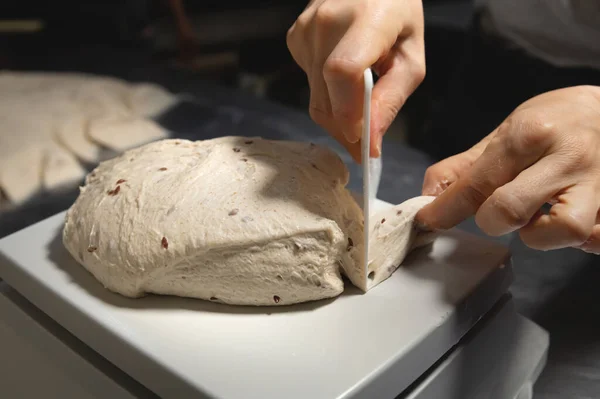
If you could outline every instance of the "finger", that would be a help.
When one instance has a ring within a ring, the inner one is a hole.
[[[426,170],[422,190],[422,195],[438,196],[453,183],[471,167],[480,154],[480,153],[470,150],[459,154],[458,154],[443,160],[431,166]]]
[[[538,145],[527,145],[523,137],[530,133],[521,131],[519,126],[503,125],[499,127],[480,157],[476,160],[471,168],[453,184],[440,194],[434,201],[419,212],[419,220],[430,228],[437,229],[449,229],[476,213],[479,208],[495,190],[512,180],[523,170],[533,164],[544,154],[549,143],[538,143]]]
[[[286,44],[291,55],[294,60],[299,67],[306,73],[308,69],[305,61],[309,58],[306,55],[305,40],[303,26],[300,26],[301,22],[300,18],[288,29],[286,36]]]
[[[548,214],[541,214],[520,230],[520,236],[524,243],[533,249],[548,250],[576,246],[580,246],[585,243],[592,234],[598,209],[598,202],[596,198],[595,191],[591,184],[575,185],[559,195],[557,203],[551,207]]]
[[[582,245],[574,247],[584,251],[590,253],[598,255],[600,254],[600,223],[593,226],[592,232],[590,236]],[[596,223],[600,222],[597,215]]]
[[[560,161],[559,156],[548,156],[524,170],[513,180],[495,190],[492,194],[478,209],[475,219],[478,226],[487,234],[493,236],[498,236],[515,231],[528,224],[534,215],[540,210],[542,206],[565,188],[574,185],[576,177],[567,170],[565,163]]]
[[[346,149],[353,159],[353,160],[359,164],[361,163],[361,145],[360,141],[355,143],[349,143],[345,138],[345,137],[338,128],[337,125],[333,119],[328,119],[320,125],[326,130]]]
[[[321,70],[318,68],[313,68],[309,76],[310,99],[309,102],[309,113],[311,117],[315,122],[324,128],[326,123],[329,127],[331,124],[331,120],[333,119],[329,95]],[[331,134],[335,133],[330,131]]]
[[[366,26],[359,24],[354,24],[341,39],[326,61],[324,67],[324,74],[330,97],[333,115],[340,125],[348,141],[353,143],[360,139],[361,131],[355,127],[362,118],[364,86],[363,71],[375,64],[381,56],[387,52],[394,44],[398,34],[389,35],[381,32],[378,26]]]
[[[386,56],[381,58],[373,67],[379,78],[373,90],[371,127],[372,141],[376,156],[380,151],[382,138],[385,133],[409,97],[421,83],[425,77],[426,70],[423,37],[421,33],[410,37],[399,37]]]
[[[315,68],[310,79],[310,101],[309,112],[312,119],[323,128],[337,141],[343,145],[357,163],[361,163],[361,149],[360,142],[352,143],[348,142],[338,124],[332,117],[328,91],[325,85],[323,76],[320,69]]]
[[[310,72],[312,56],[310,52],[310,45],[314,42],[315,36],[313,20],[318,7],[324,0],[310,1],[304,10],[290,28],[288,29],[286,37],[286,44],[294,60],[306,73]]]
[[[471,168],[473,164],[482,154],[494,133],[487,136],[474,146],[468,150],[464,152],[448,158],[437,163],[428,168],[425,174],[422,191],[423,195],[432,195],[436,196],[440,194],[445,190],[461,176],[462,176]]]
[[[379,70],[379,79],[373,88],[371,112],[371,155],[378,157],[381,152],[381,145],[383,136],[409,97],[423,80],[425,72],[424,64],[411,58],[404,56],[394,48]]]

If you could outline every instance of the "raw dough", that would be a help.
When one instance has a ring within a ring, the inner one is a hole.
[[[361,251],[354,251],[350,242],[360,246],[362,211],[345,188],[348,178],[347,168],[331,150],[310,144],[237,137],[225,137],[208,141],[163,140],[129,151],[117,158],[104,162],[89,175],[79,197],[67,214],[63,238],[68,251],[108,288],[125,296],[138,297],[146,293],[169,294],[243,305],[282,305],[337,296],[344,289],[339,266],[355,276]]]
[[[57,121],[55,132],[57,141],[70,151],[83,162],[96,163],[100,160],[101,149],[99,145],[91,141],[88,137],[87,132],[89,125],[89,119],[85,114],[76,112],[65,113],[64,117]]]
[[[96,143],[102,146],[118,152],[122,152],[156,140],[167,138],[169,135],[168,131],[152,120],[135,117],[118,118],[106,117],[91,120],[88,127],[88,134],[90,139]]]
[[[85,171],[82,166],[78,163],[75,157],[64,148],[52,141],[48,141],[42,160],[43,178],[43,188],[46,190],[56,190],[71,187],[81,181],[85,175]]]
[[[163,111],[174,104],[176,97],[159,86],[147,83],[132,84],[116,78],[75,73],[55,72],[22,72],[0,71],[0,135],[0,189],[13,205],[21,204],[43,190],[54,190],[61,187],[72,186],[83,179],[85,171],[79,161],[95,164],[108,155],[112,156],[127,149],[156,140],[168,137],[168,132],[147,117]]]
[[[178,102],[178,98],[160,86],[148,83],[142,83],[131,87],[129,101],[133,114],[144,117],[154,118],[159,116],[174,106]]]
[[[419,231],[413,222],[418,211],[435,198],[430,196],[416,197],[377,213],[371,216],[371,227],[367,283],[366,290],[371,289],[392,275],[412,249],[429,244],[435,237],[435,233]]]
[[[64,244],[73,257],[110,290],[129,297],[139,297],[149,293],[183,296],[239,305],[285,305],[337,296],[343,291],[342,273],[347,275],[353,284],[366,291],[390,275],[413,245],[416,237],[412,224],[417,208],[430,200],[426,198],[416,199],[383,211],[386,223],[372,226],[380,242],[373,245],[373,252],[379,255],[370,262],[370,270],[376,273],[368,285],[362,260],[362,211],[347,189],[348,171],[337,155],[330,150],[313,144],[237,137],[224,137],[207,141],[163,140],[128,151],[121,156],[102,163],[88,176],[79,196],[67,213],[63,235]]]

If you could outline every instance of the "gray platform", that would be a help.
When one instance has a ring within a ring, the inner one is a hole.
[[[108,292],[64,250],[59,236],[65,214],[58,215],[0,240],[0,277],[48,315],[111,362],[152,391],[163,397],[274,398],[359,398],[392,397],[403,391],[453,347],[473,325],[487,313],[507,290],[512,278],[507,249],[497,244],[455,230],[443,236],[430,247],[419,250],[389,279],[365,295],[351,288],[337,299],[289,307],[259,308],[240,308],[181,298],[155,297],[133,300]]]

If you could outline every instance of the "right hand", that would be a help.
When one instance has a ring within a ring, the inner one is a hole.
[[[325,129],[348,150],[355,160],[360,162],[360,144],[364,87],[363,74],[365,69],[372,68],[379,78],[373,89],[371,109],[371,156],[380,157],[382,137],[407,99],[423,80],[425,75],[424,33],[423,9],[421,0],[312,0],[287,33],[287,44],[294,59],[307,74],[311,91],[309,111],[313,120]]]

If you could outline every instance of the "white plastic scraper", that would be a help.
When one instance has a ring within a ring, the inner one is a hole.
[[[361,142],[361,153],[363,177],[363,190],[364,238],[363,245],[364,251],[363,264],[364,270],[364,286],[367,287],[369,255],[370,216],[373,210],[373,206],[377,193],[381,177],[382,165],[381,157],[375,158],[370,158],[370,126],[371,100],[373,85],[373,77],[370,67],[364,71],[364,93],[363,116],[363,122]]]

